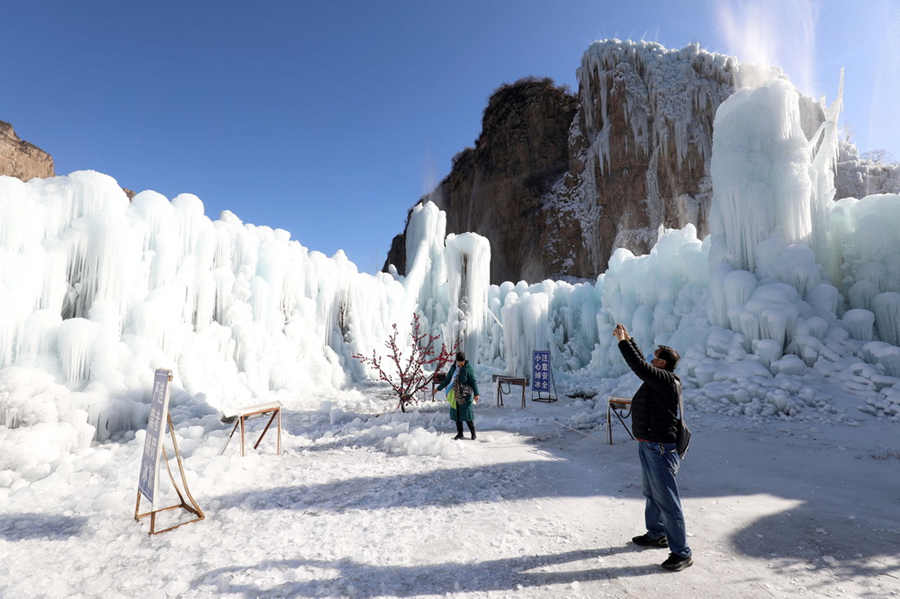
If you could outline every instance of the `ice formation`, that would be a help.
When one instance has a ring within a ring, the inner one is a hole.
[[[341,250],[331,257],[306,249],[283,230],[245,224],[227,210],[213,222],[196,196],[184,194],[170,200],[150,190],[129,201],[113,178],[89,170],[27,183],[0,176],[0,468],[34,481],[69,451],[145,424],[153,369],[163,367],[175,371],[174,411],[190,409],[213,418],[240,406],[275,397],[293,409],[319,405],[316,391],[340,389],[369,375],[351,355],[380,350],[394,322],[405,334],[413,311],[449,345],[458,341],[486,378],[491,372],[528,374],[533,349],[550,349],[557,376],[618,377],[626,372],[610,333],[616,322],[624,323],[648,353],[658,343],[673,345],[683,354],[680,371],[692,402],[722,402],[741,413],[789,413],[794,401],[816,401],[806,375],[844,373],[862,385],[867,401],[892,415],[900,412],[900,324],[900,194],[834,199],[833,166],[839,100],[827,111],[824,126],[809,140],[801,128],[797,92],[783,79],[738,92],[722,104],[716,118],[713,148],[713,234],[700,241],[692,224],[676,230],[659,229],[653,251],[641,257],[619,248],[596,281],[574,284],[562,281],[489,283],[490,246],[476,234],[446,235],[446,216],[431,202],[414,207],[407,232],[407,275],[361,273]],[[36,437],[47,438],[38,457],[21,456],[20,444]]]
[[[603,203],[598,201],[596,190],[604,186],[597,180],[608,175],[611,167],[614,120],[618,115],[611,106],[613,101],[621,102],[627,130],[632,134],[623,138],[624,151],[647,159],[645,208],[650,226],[619,229],[615,243],[639,242],[649,248],[656,239],[656,227],[665,221],[666,211],[660,189],[659,171],[675,163],[680,171],[701,167],[693,161],[708,162],[711,154],[712,122],[703,113],[725,100],[733,88],[733,79],[740,66],[735,58],[702,50],[696,43],[677,50],[670,50],[657,43],[613,40],[595,41],[585,52],[577,72],[580,93],[578,114],[570,129],[569,147],[577,150],[576,161],[585,166],[579,170],[580,184],[572,191],[561,179],[546,199],[577,219],[587,248],[592,252],[592,263],[601,264],[601,247],[608,247],[608,240],[602,239],[598,224],[604,213]],[[681,194],[675,202],[682,222],[697,219],[708,198],[708,185],[704,181],[697,195]]]
[[[725,241],[728,261],[736,268],[755,270],[760,262],[759,245],[773,236],[786,244],[808,241],[812,229],[811,220],[809,165],[809,144],[801,127],[798,94],[788,82],[777,80],[758,88],[738,91],[719,107],[714,125],[711,171],[714,189],[710,229]]]
[[[406,332],[413,309],[423,312],[433,330],[475,352],[485,322],[490,251],[486,240],[472,234],[444,237],[445,217],[433,204],[417,207],[410,237],[410,275],[404,278],[360,273],[341,251],[329,258],[292,241],[287,231],[244,224],[227,210],[216,222],[208,218],[198,197],[185,194],[170,200],[150,190],[137,194],[131,203],[112,177],[84,170],[65,177],[25,182],[0,176],[0,424],[0,454],[40,426],[59,429],[47,435],[68,448],[144,425],[153,369],[170,368],[175,372],[176,402],[187,401],[223,413],[273,395],[292,407],[315,401],[316,391],[337,389],[366,374],[351,355],[381,348],[394,322]]]
[[[655,119],[648,119],[648,107],[637,101],[637,93],[628,94],[631,101],[625,108],[635,143],[646,156],[657,150],[666,158],[670,148],[674,148],[678,163],[685,161],[689,140],[699,141],[711,137],[700,130],[709,124],[693,118],[695,110],[703,109],[715,98],[720,101],[718,88],[701,75],[714,76],[737,71],[739,66],[735,58],[702,50],[697,43],[678,50],[669,50],[657,43],[613,40],[593,42],[584,54],[577,73],[584,106],[591,105],[598,97],[601,105],[593,110],[584,110],[586,129],[601,129],[596,148],[601,170],[608,170],[610,121],[607,105],[610,94],[606,77],[596,77],[597,72],[612,71],[618,66],[630,64],[632,57],[638,69],[628,71],[620,83],[628,89],[646,89],[649,93],[649,100],[659,116]],[[710,157],[711,148],[706,144],[699,149],[703,158]]]

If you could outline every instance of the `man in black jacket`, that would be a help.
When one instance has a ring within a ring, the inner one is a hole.
[[[623,325],[617,324],[613,334],[619,342],[618,346],[627,364],[643,382],[632,400],[632,431],[639,444],[639,453],[642,470],[642,489],[646,500],[645,513],[646,533],[631,539],[635,544],[650,547],[669,547],[671,552],[667,560],[660,565],[667,570],[678,571],[692,565],[691,548],[687,545],[685,525],[676,478],[681,463],[676,448],[679,398],[681,391],[681,383],[674,370],[679,358],[677,351],[667,346],[659,346],[654,352],[654,358],[649,364],[644,360],[638,347]]]

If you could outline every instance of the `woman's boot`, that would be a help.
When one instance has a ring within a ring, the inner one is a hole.
[[[471,439],[474,440],[476,439],[476,433],[473,420],[470,420],[466,422],[471,433]],[[461,428],[461,423],[460,426],[460,436],[462,435]]]
[[[456,422],[457,431],[457,435],[454,438],[454,440],[459,440],[463,438],[463,430],[462,421],[458,420]]]

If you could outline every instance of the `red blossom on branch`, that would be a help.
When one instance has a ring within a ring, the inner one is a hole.
[[[385,343],[387,354],[381,357],[373,349],[371,357],[356,353],[352,357],[371,367],[378,372],[379,379],[389,384],[398,397],[400,410],[405,412],[407,404],[414,402],[417,393],[431,385],[435,375],[447,364],[451,363],[459,346],[458,342],[449,349],[441,342],[440,350],[436,352],[434,343],[441,337],[421,331],[420,316],[414,313],[411,323],[412,330],[404,357],[398,342],[399,331],[396,322],[392,326],[392,332]]]

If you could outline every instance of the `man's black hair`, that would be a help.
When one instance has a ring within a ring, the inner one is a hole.
[[[459,362],[465,362],[466,360],[465,353],[461,351],[460,351],[456,353],[456,361]]]
[[[666,364],[665,370],[674,371],[677,364],[680,359],[679,353],[672,347],[664,345],[659,345],[655,354],[657,358],[665,360]]]

